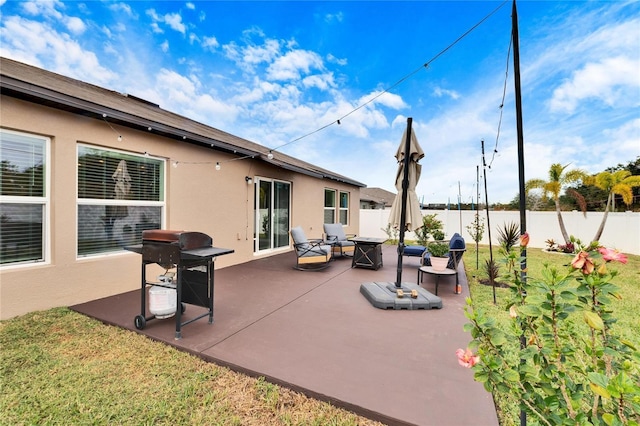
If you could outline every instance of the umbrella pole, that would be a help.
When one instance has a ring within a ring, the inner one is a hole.
[[[400,224],[398,250],[397,275],[395,286],[399,289],[402,287],[402,268],[404,248],[405,247],[404,240],[406,224],[406,206],[408,194],[409,179],[408,179],[410,155],[410,150],[412,131],[412,117],[407,117],[407,126],[405,148],[405,153],[403,161],[403,170],[401,216]]]

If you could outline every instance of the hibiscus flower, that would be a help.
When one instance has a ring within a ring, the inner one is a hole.
[[[469,368],[473,367],[475,365],[480,361],[480,357],[478,355],[474,355],[472,351],[468,348],[465,350],[459,348],[456,352],[459,364],[464,367]]]
[[[628,260],[626,255],[617,250],[603,247],[600,247],[598,250],[603,257],[604,260],[608,262],[611,261],[618,261],[624,264],[626,264]]]
[[[571,266],[576,269],[581,269],[582,273],[586,275],[591,274],[594,270],[595,266],[593,260],[589,257],[589,253],[584,251],[580,251],[574,258],[571,263]]]

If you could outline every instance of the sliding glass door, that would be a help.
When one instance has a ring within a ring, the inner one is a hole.
[[[289,233],[290,225],[289,221],[290,211],[290,183],[281,181],[261,178],[257,178],[256,181],[255,220],[256,218],[254,240],[256,242],[255,251],[261,251],[275,249],[281,247],[285,247],[289,245]]]

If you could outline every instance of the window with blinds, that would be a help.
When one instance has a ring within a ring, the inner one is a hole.
[[[340,223],[344,225],[348,225],[349,209],[349,193],[340,191],[339,196],[339,201],[340,199],[339,208],[339,219]]]
[[[336,211],[335,212],[336,206],[336,191],[332,189],[325,189],[324,194],[324,223],[328,223],[330,224],[335,223]]]
[[[344,225],[348,225],[349,209],[349,193],[332,189],[325,188],[324,197],[324,223],[340,223]]]
[[[143,155],[138,155],[84,145],[78,145],[77,176],[78,180],[77,211],[77,247],[79,257],[123,250],[125,246],[141,243],[142,230],[161,229],[164,210],[165,160]]]
[[[0,266],[27,263],[44,262],[46,253],[46,233],[49,228],[47,223],[49,202],[47,190],[47,167],[49,139],[44,137],[0,129]]]

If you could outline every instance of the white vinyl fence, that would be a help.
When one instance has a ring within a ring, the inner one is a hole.
[[[628,254],[640,255],[640,213],[627,211],[623,213],[609,212],[604,230],[599,241],[604,246],[617,249]],[[526,228],[530,236],[530,247],[541,248],[546,247],[545,240],[552,239],[559,244],[564,244],[558,221],[556,212],[550,212],[526,211]],[[561,212],[567,232],[587,244],[592,240],[601,222],[603,213],[599,212],[587,212],[586,218],[580,211]],[[436,214],[438,219],[443,222],[444,233],[447,239],[457,232],[463,236],[468,244],[473,241],[467,229],[474,221],[476,211],[464,210],[422,210],[423,215]],[[374,210],[360,209],[360,219],[359,236],[374,237],[386,237],[384,230],[387,226],[390,210]],[[520,226],[520,213],[516,211],[489,211],[492,244],[498,244],[498,229],[503,228],[505,224],[513,222]],[[485,226],[485,232],[480,244],[489,244],[487,220],[487,214],[484,210],[479,212],[482,222]],[[405,233],[405,239],[416,240],[413,232]]]

